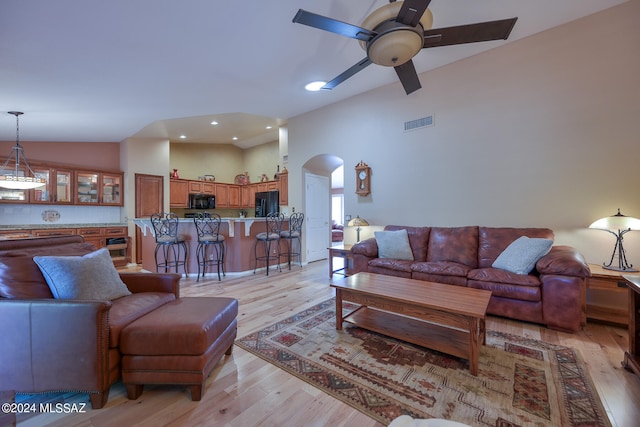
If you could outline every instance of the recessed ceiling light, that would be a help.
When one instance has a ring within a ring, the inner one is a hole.
[[[238,140],[238,137],[235,136],[231,138],[235,141]]]
[[[185,135],[180,135],[179,138],[181,139],[185,139],[188,137]]]
[[[210,124],[214,126],[218,125],[219,123],[217,121],[213,120]]]
[[[272,129],[272,126],[266,126],[266,128],[267,130]]]
[[[326,83],[327,82],[321,81],[313,81],[315,82],[308,83],[305,87],[306,90],[309,91],[317,91],[321,89]]]

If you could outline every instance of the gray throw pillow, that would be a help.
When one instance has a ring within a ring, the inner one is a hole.
[[[535,266],[538,260],[549,252],[553,244],[553,240],[541,238],[531,238],[522,236],[511,243],[497,258],[492,265],[495,268],[502,269],[517,274],[529,274]]]
[[[400,229],[402,230],[390,231],[375,231],[374,234],[378,247],[378,258],[387,258],[403,260],[414,260],[413,254],[409,243],[408,234],[406,229]]]
[[[35,256],[33,259],[42,273],[55,299],[93,300],[111,300],[132,294],[121,280],[106,247],[82,256]]]

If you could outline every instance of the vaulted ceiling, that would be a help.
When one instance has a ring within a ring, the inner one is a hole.
[[[387,84],[396,84],[398,92],[403,90],[393,69],[372,65],[331,91],[307,92],[303,87],[310,81],[331,79],[363,58],[365,54],[355,40],[294,23],[292,19],[299,8],[358,25],[374,10],[385,4],[387,0],[268,1],[168,0],[3,0],[0,4],[0,111],[20,110],[26,113],[20,120],[20,139],[38,141],[121,141],[130,137],[155,137],[194,142],[229,143],[244,147],[277,139],[277,128],[289,118]],[[435,48],[422,51],[413,59],[417,70],[421,73],[619,4],[625,0],[519,0],[433,0],[429,6],[434,16],[434,28],[515,17],[519,18],[508,40]],[[0,140],[13,140],[15,136],[15,117],[0,113]]]

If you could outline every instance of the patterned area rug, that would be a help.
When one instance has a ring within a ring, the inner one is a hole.
[[[345,324],[342,331],[335,330],[335,300],[331,299],[236,341],[238,346],[293,374],[384,424],[403,414],[418,418],[444,418],[476,426],[581,426],[611,426],[583,363],[571,348],[493,331],[487,331],[487,345],[481,348],[478,377],[470,376],[468,361],[400,341]],[[344,303],[345,314],[357,307],[350,303]]]

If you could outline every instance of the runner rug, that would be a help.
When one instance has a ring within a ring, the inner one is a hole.
[[[342,331],[335,330],[335,300],[331,299],[236,341],[237,345],[311,384],[386,425],[395,418],[404,414],[417,418],[443,418],[477,426],[507,427],[518,426],[611,426],[585,367],[576,351],[570,348],[505,333],[487,331],[486,345],[482,347],[479,360],[479,373],[477,377],[470,374],[468,361],[400,341],[345,324]],[[358,306],[344,302],[345,314]]]

